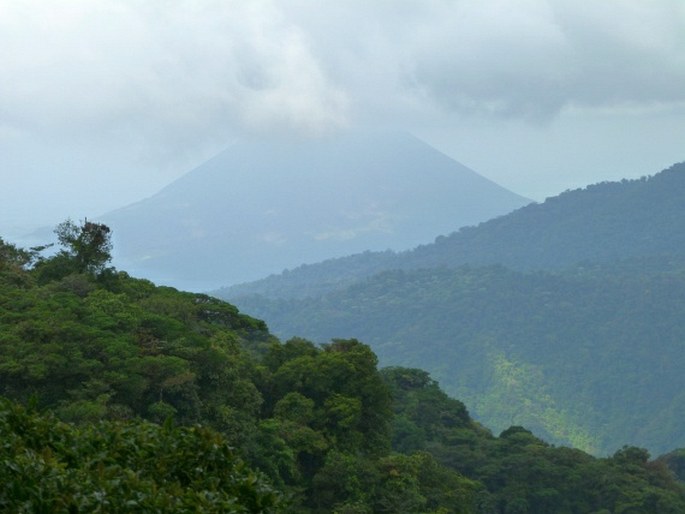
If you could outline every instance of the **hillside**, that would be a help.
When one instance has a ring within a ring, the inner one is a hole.
[[[540,204],[530,204],[511,213],[437,238],[434,243],[403,252],[371,252],[299,267],[283,274],[217,291],[219,297],[235,300],[244,295],[259,294],[269,298],[299,298],[320,294],[349,285],[362,278],[384,270],[397,269],[417,269],[447,266],[500,264],[518,270],[558,270],[580,262],[610,262],[616,259],[656,255],[682,255],[685,251],[685,211],[682,200],[685,196],[685,163],[680,163],[649,178],[602,183],[563,193]]]
[[[683,364],[680,352],[684,333],[683,274],[685,267],[685,164],[678,164],[650,178],[595,185],[569,192],[438,239],[433,243],[404,253],[370,252],[301,267],[284,274],[217,292],[264,319],[278,335],[300,334],[318,341],[353,334],[370,343],[384,364],[416,365],[436,375],[448,392],[466,400],[478,418],[498,430],[517,420],[547,438],[604,454],[631,440],[659,452],[685,442],[676,417],[681,399],[673,384],[682,384],[677,368],[669,368],[671,363]]]
[[[321,347],[298,337],[283,343],[268,333],[263,322],[238,312],[235,307],[204,295],[160,287],[107,266],[107,226],[62,224],[63,249],[47,259],[0,241],[0,394],[9,398],[0,402],[0,510],[11,512],[135,511],[140,512],[296,512],[300,513],[357,512],[501,514],[514,512],[581,513],[604,511],[677,514],[685,511],[685,487],[666,466],[679,466],[678,449],[662,459],[652,460],[646,450],[625,446],[609,458],[597,459],[578,450],[552,447],[518,425],[495,436],[471,418],[464,404],[446,395],[424,370],[400,368],[377,369],[377,358],[367,345],[353,339],[336,339]]]
[[[403,133],[347,133],[307,142],[285,141],[239,141],[149,198],[105,215],[100,219],[113,228],[116,241],[115,263],[133,274],[174,286],[202,290],[259,278],[297,265],[369,250],[403,250],[431,240],[438,235],[506,213],[529,202],[525,199],[493,183],[410,135]]]
[[[685,446],[685,434],[678,413],[685,409],[685,388],[683,343],[685,336],[685,261],[659,264],[666,272],[638,272],[657,263],[647,259],[608,266],[586,266],[563,273],[539,272],[517,272],[501,267],[389,271],[315,299],[267,300],[262,297],[243,297],[241,307],[267,320],[272,331],[283,338],[298,334],[316,341],[355,335],[371,345],[383,365],[417,366],[427,370],[438,379],[447,392],[464,400],[481,421],[498,431],[512,424],[522,424],[547,440],[577,446],[593,453],[607,454],[630,442],[661,453],[675,446]]]

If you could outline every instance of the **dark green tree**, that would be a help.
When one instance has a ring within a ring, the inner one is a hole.
[[[84,272],[97,273],[102,271],[111,259],[111,231],[109,227],[103,224],[91,222],[86,219],[82,224],[76,225],[72,220],[68,219],[57,226],[55,230],[59,243],[65,248],[62,252],[72,258],[76,265],[77,272],[84,273]]]

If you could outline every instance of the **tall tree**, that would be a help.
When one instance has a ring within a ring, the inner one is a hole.
[[[78,272],[87,272],[96,273],[102,271],[111,258],[111,231],[109,227],[103,224],[90,222],[86,219],[81,225],[76,225],[72,220],[68,219],[57,226],[55,230],[59,242],[64,248],[64,252],[75,260]]]

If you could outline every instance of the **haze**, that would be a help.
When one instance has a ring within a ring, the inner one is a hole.
[[[386,127],[407,130],[490,179],[523,196],[538,199],[593,182],[648,175],[685,158],[685,4],[681,0],[577,2],[568,0],[348,2],[261,1],[141,2],[116,0],[55,2],[0,0],[0,234],[10,235],[64,219],[98,215],[150,195],[242,136],[311,138],[357,127]]]

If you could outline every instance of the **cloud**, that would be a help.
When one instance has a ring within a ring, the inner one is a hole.
[[[307,46],[311,43],[299,28],[289,23],[271,2],[214,1],[194,2],[175,1],[148,4],[130,1],[102,0],[94,3],[87,0],[54,3],[37,0],[22,2],[0,1],[0,125],[15,130],[69,136],[146,138],[150,144],[188,142],[219,132],[223,137],[229,131],[268,130],[278,127],[310,133],[346,123],[346,95],[328,80]]]
[[[535,122],[549,120],[566,109],[659,108],[685,102],[685,4],[680,0],[645,2],[641,0],[607,0],[600,2],[581,2],[569,0],[431,0],[433,1],[367,2],[350,1],[336,4],[330,17],[323,21],[306,8],[306,2],[291,2],[292,19],[317,41],[320,59],[352,100],[352,110],[357,116],[372,113],[380,118],[404,119],[408,116],[434,115],[439,111],[489,118],[517,118]]]
[[[566,109],[649,109],[685,103],[685,5],[681,0],[606,0],[598,3],[567,0],[435,0],[316,2],[299,0],[263,1],[220,0],[151,2],[115,0],[57,2],[0,0],[0,138],[24,132],[55,139],[73,137],[127,142],[131,147],[190,148],[209,140],[224,141],[230,136],[248,131],[317,134],[355,123],[406,124],[444,112],[478,117],[550,120]]]
[[[567,0],[529,0],[516,2],[486,0],[479,2],[437,2],[431,4],[433,11],[426,24],[417,27],[410,84],[439,105],[459,112],[543,120],[551,118],[567,108],[649,105],[685,102],[685,4],[676,1],[644,2],[629,0],[612,0],[601,2],[574,2]]]

